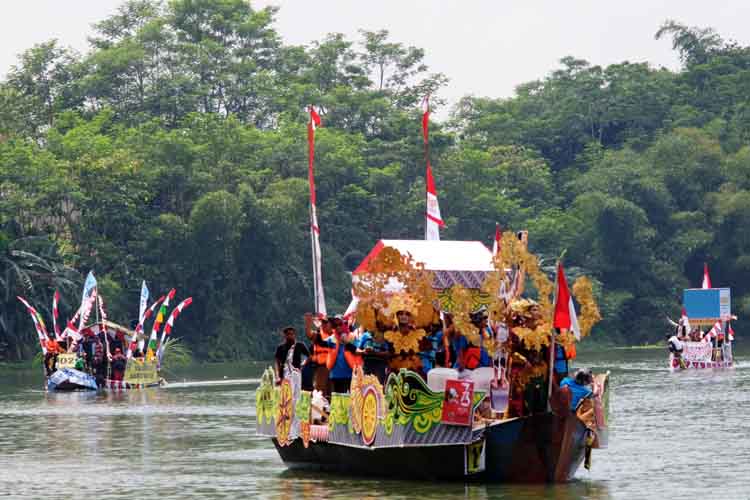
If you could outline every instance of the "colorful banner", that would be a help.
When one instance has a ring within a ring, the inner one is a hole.
[[[82,329],[86,322],[93,306],[96,295],[97,283],[92,271],[90,271],[87,276],[84,285],[81,302],[81,307],[82,311],[80,317],[78,328],[79,332]]]
[[[133,352],[136,348],[135,342],[137,338],[137,348],[142,354],[144,348],[145,340],[143,337],[143,323],[151,317],[158,306],[165,300],[166,296],[162,296],[154,302],[145,313],[143,318],[136,327],[134,338],[129,346],[127,354],[128,358],[132,357]]]
[[[154,322],[149,339],[146,356],[150,360],[155,358],[157,345],[157,337],[159,329],[164,321],[168,306],[171,299],[175,297],[176,289],[171,289],[161,306]]]
[[[32,319],[43,354],[47,354],[47,341],[48,337],[42,317],[24,298],[17,296],[17,298],[27,309]]]
[[[147,309],[149,296],[149,290],[146,284],[145,279],[142,283],[140,299],[139,304],[139,323],[142,323],[144,319],[144,315]]]
[[[442,423],[452,425],[471,426],[473,422],[473,404],[474,380],[462,380],[446,379],[445,395],[442,407]]]
[[[192,303],[192,297],[189,297],[181,302],[172,312],[169,317],[165,325],[158,347],[157,352],[157,357],[160,364],[163,355],[163,351],[164,343],[166,339],[170,334],[173,327],[174,322],[181,312]]]

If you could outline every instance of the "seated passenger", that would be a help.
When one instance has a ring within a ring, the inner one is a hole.
[[[576,373],[575,378],[565,377],[560,385],[561,390],[565,389],[569,390],[571,395],[570,408],[572,411],[576,411],[581,401],[592,396],[593,392],[590,387],[593,382],[593,375],[591,370],[583,369],[579,369]]]

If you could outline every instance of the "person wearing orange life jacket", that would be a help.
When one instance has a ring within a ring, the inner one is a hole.
[[[483,308],[471,314],[471,322],[479,330],[479,345],[475,345],[469,342],[465,336],[460,336],[454,346],[457,354],[457,358],[455,367],[459,369],[475,369],[481,367],[488,367],[492,366],[492,361],[487,351],[485,343],[491,340],[493,336],[491,330],[488,325],[488,317],[485,309]]]
[[[338,393],[348,393],[350,388],[353,370],[359,364],[359,358],[356,353],[356,348],[353,344],[349,342],[349,333],[343,329],[337,328],[332,336],[328,339],[330,346],[326,365],[329,371],[330,384],[333,392]]]
[[[328,318],[324,317],[320,319],[320,326],[317,331],[313,329],[313,317],[311,313],[305,313],[304,317],[306,334],[312,345],[312,354],[310,359],[311,369],[313,372],[313,388],[322,392],[326,397],[330,397],[330,391],[329,370],[327,366],[328,355],[331,347],[329,341],[333,334],[333,330],[330,322]]]

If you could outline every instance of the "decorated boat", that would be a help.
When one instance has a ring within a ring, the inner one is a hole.
[[[149,293],[144,281],[142,285],[139,318],[133,330],[108,320],[103,298],[99,292],[93,273],[89,273],[85,284],[80,307],[62,330],[60,323],[58,305],[61,295],[56,291],[53,298],[52,310],[53,330],[48,331],[42,316],[25,298],[18,297],[31,316],[43,355],[45,375],[45,387],[48,391],[101,390],[117,391],[161,386],[166,383],[160,375],[161,362],[165,353],[173,340],[170,336],[175,320],[184,309],[192,303],[192,298],[188,298],[179,303],[167,318],[168,307],[175,294],[174,288],[148,307]],[[156,314],[149,337],[144,334],[144,323]]]
[[[670,371],[702,369],[725,369],[734,367],[733,351],[734,331],[730,322],[737,317],[731,312],[731,288],[711,288],[707,265],[704,269],[703,288],[683,289],[683,308],[682,315],[678,323],[674,324],[676,331],[668,340],[669,353],[668,366]]]
[[[270,438],[287,467],[414,479],[439,479],[514,482],[562,482],[571,480],[582,463],[591,466],[591,450],[608,446],[608,374],[593,375],[585,389],[587,396],[579,400],[555,370],[557,345],[569,352],[579,338],[586,336],[600,315],[592,297],[591,282],[581,276],[569,291],[560,265],[556,286],[539,267],[539,261],[513,233],[506,233],[495,256],[481,242],[381,240],[353,274],[353,322],[360,332],[379,332],[392,343],[387,379],[382,379],[362,366],[355,366],[348,392],[329,394],[304,386],[301,373],[287,362],[283,377],[268,368],[256,392],[257,434]],[[481,345],[493,361],[488,365],[470,369],[462,362],[429,369],[419,361],[421,340],[439,329],[454,339],[466,338],[470,345]],[[521,296],[524,275],[533,281],[536,299]],[[478,311],[485,313],[491,327],[476,321]],[[580,303],[580,318],[576,317],[572,296]],[[410,318],[408,326],[401,323],[403,317]]]
[[[568,360],[574,357],[575,343],[587,335],[600,317],[589,279],[580,276],[569,290],[561,262],[554,283],[540,267],[539,259],[527,250],[527,232],[501,234],[498,225],[492,253],[480,242],[440,241],[441,217],[429,155],[429,100],[424,98],[422,121],[426,170],[425,240],[380,240],[352,274],[352,302],[344,315],[350,325],[326,320],[314,178],[315,131],[322,119],[311,105],[308,127],[310,222],[313,268],[314,311],[321,319],[317,334],[306,317],[306,333],[313,343],[314,376],[303,377],[294,359],[298,344],[286,342],[287,356],[277,355],[275,369],[267,369],[256,391],[256,434],[270,438],[287,467],[414,479],[477,479],[487,481],[559,482],[571,480],[581,463],[590,468],[592,450],[608,446],[608,375],[579,370],[574,379],[568,378]],[[523,296],[527,276],[532,281],[537,300]],[[572,298],[580,305],[580,321]],[[351,348],[353,336],[360,347]]]

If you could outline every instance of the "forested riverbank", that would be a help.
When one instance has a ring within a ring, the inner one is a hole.
[[[348,274],[379,238],[422,238],[425,184],[419,102],[428,93],[439,108],[441,88],[449,77],[424,66],[424,50],[393,41],[385,31],[365,32],[355,41],[335,34],[302,47],[285,44],[274,26],[274,7],[256,10],[241,0],[210,2],[145,0],[124,3],[119,13],[94,26],[87,54],[78,54],[52,41],[28,49],[0,85],[0,361],[31,358],[37,348],[31,322],[15,296],[25,295],[49,318],[53,289],[62,291],[61,315],[68,318],[78,305],[83,274],[94,268],[112,319],[126,324],[136,316],[141,279],[158,295],[172,287],[195,300],[176,328],[200,360],[268,358],[279,326],[298,323],[313,301],[308,216],[306,105],[319,105],[324,123],[317,133],[316,176],[325,286],[330,312],[342,312],[351,297]],[[507,229],[529,229],[531,249],[551,264],[564,249],[567,269],[593,276],[604,319],[593,334],[602,341],[623,344],[654,342],[664,333],[664,314],[677,315],[682,287],[699,285],[704,261],[710,264],[714,286],[732,286],[738,331],[750,309],[750,52],[707,28],[691,28],[668,20],[656,34],[678,52],[684,65],[677,73],[642,62],[625,62],[604,67],[568,56],[537,81],[520,83],[513,98],[465,97],[444,120],[431,123],[431,155],[445,227],[442,238],[491,241],[496,221]]]

